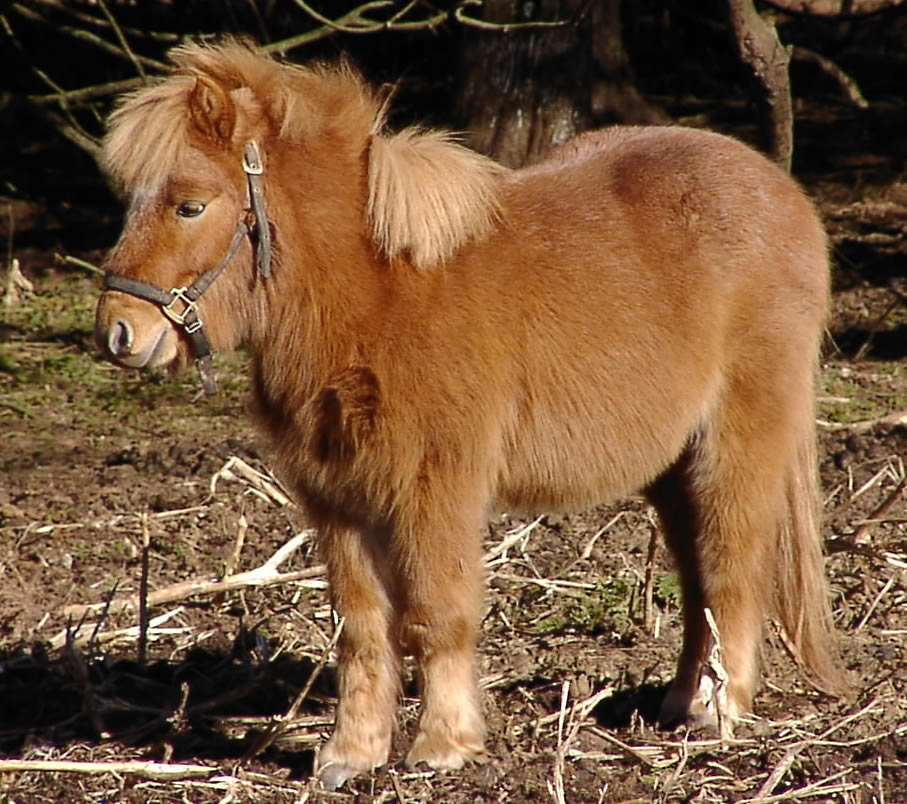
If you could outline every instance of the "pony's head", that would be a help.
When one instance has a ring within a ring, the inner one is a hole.
[[[366,134],[377,116],[377,106],[349,70],[321,71],[290,67],[258,54],[245,42],[231,41],[216,47],[185,46],[170,53],[175,69],[164,81],[126,97],[110,119],[103,155],[112,178],[130,200],[124,231],[105,263],[107,277],[97,313],[96,337],[104,353],[128,367],[178,366],[207,354],[211,348],[230,349],[243,339],[257,291],[270,275],[272,222],[267,215],[266,187],[276,141],[302,141],[324,126],[326,104],[308,89],[332,76],[319,94],[354,96],[343,108],[357,112]]]
[[[96,339],[108,357],[128,367],[179,366],[210,351],[230,349],[254,335],[256,322],[267,321],[271,303],[287,294],[286,281],[320,271],[327,281],[357,283],[348,273],[399,259],[418,272],[451,258],[465,244],[485,237],[497,220],[503,168],[457,144],[444,134],[411,129],[392,135],[384,132],[383,104],[349,67],[302,67],[280,63],[243,41],[230,40],[215,46],[188,45],[170,52],[175,68],[165,80],[127,96],[112,115],[103,153],[111,176],[130,200],[124,231],[106,261],[107,282],[97,310]],[[274,280],[268,278],[272,236]]]

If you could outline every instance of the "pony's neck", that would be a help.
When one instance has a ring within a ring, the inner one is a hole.
[[[266,281],[261,308],[254,314],[249,338],[256,380],[256,393],[272,406],[296,409],[316,390],[314,385],[357,358],[353,353],[365,345],[351,342],[350,332],[367,332],[379,313],[382,277],[374,246],[366,227],[367,187],[363,149],[349,148],[347,154],[335,154],[331,162],[291,152],[275,168],[278,180],[268,194],[269,215],[274,226],[276,259],[271,278]],[[313,176],[312,165],[327,165],[331,168]]]

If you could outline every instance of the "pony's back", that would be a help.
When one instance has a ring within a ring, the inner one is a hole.
[[[497,502],[510,508],[562,508],[608,499],[643,487],[675,460],[726,391],[728,382],[760,385],[759,373],[779,364],[785,355],[812,362],[825,313],[828,293],[824,234],[802,192],[768,161],[732,139],[684,128],[614,128],[581,136],[538,165],[508,175],[503,186],[499,226],[484,240],[464,247],[458,259],[419,275],[403,274],[395,302],[382,310],[387,344],[380,372],[394,388],[419,388],[419,394],[406,393],[408,408],[424,408],[423,421],[440,444],[480,441],[473,450],[496,464],[485,471],[495,478]],[[456,393],[469,400],[460,410],[444,404]],[[446,419],[437,422],[435,412],[443,407]],[[425,361],[434,368],[425,378]]]

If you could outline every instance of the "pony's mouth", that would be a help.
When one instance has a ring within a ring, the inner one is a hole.
[[[133,335],[129,324],[122,320],[114,323],[107,336],[106,349],[108,354],[113,361],[125,367],[141,369],[161,366],[172,362],[176,354],[175,343],[176,338],[171,326],[162,326],[155,337],[148,341],[142,349],[136,351]]]

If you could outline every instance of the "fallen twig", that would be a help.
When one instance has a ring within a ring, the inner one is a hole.
[[[244,545],[248,524],[245,515],[241,514],[238,521],[236,537],[233,548],[224,565],[224,577],[229,577],[234,574],[238,566],[241,553]]]
[[[863,540],[871,527],[880,518],[890,511],[907,490],[907,473],[900,480],[892,492],[867,516],[854,533],[852,537],[852,541],[859,542]]]
[[[623,509],[614,516],[588,540],[580,555],[581,560],[588,560],[591,556],[593,548],[598,539],[627,513]]]
[[[772,795],[774,790],[786,774],[797,757],[804,749],[815,744],[846,725],[863,716],[874,708],[880,700],[876,698],[856,712],[849,715],[827,729],[815,738],[806,739],[794,744],[787,750],[758,791],[753,799],[747,799],[747,802],[763,802],[781,800],[786,796],[795,797],[790,791],[781,796]],[[805,788],[801,788],[801,792],[813,787],[813,785],[809,785]],[[829,780],[822,780],[822,784]]]
[[[521,541],[527,538],[531,533],[541,522],[545,515],[541,515],[529,524],[508,532],[500,542],[484,554],[484,563],[486,567],[490,567],[495,558],[503,557],[507,550]]]
[[[570,683],[566,680],[562,685],[561,704],[558,716],[557,743],[553,766],[553,773],[554,781],[547,784],[549,792],[557,804],[566,804],[564,781],[564,769],[566,756],[570,746],[576,736],[581,725],[580,721],[573,720],[574,710],[571,708],[569,726],[565,737],[564,731],[567,713],[567,705]]]
[[[849,430],[858,433],[866,432],[879,425],[907,425],[907,410],[902,410],[873,418],[849,423],[828,422],[827,420],[817,419],[816,422],[819,427],[832,432],[837,431]]]
[[[408,804],[402,789],[397,771],[392,768],[389,771],[390,779],[399,804]]]
[[[111,761],[41,760],[0,759],[0,773],[17,772],[41,772],[45,773],[56,772],[90,774],[99,774],[108,773],[134,775],[155,780],[176,780],[212,776],[219,768],[198,765],[184,764],[167,764],[150,761]]]
[[[846,792],[859,788],[861,785],[856,783],[832,785],[831,783],[852,772],[852,769],[847,768],[822,779],[793,790],[788,790],[776,795],[765,796],[743,799],[739,804],[771,804],[778,802],[797,800],[818,795],[829,796]]]
[[[666,759],[654,756],[662,753],[660,748],[653,746],[632,746],[622,741],[605,730],[595,726],[591,731],[595,735],[621,750],[625,754],[638,760],[647,766],[653,768],[665,768],[675,764],[679,760],[675,758]]]
[[[540,586],[550,591],[583,590],[596,590],[596,584],[584,582],[578,582],[562,580],[551,580],[543,578],[528,577],[520,576],[496,574],[497,579],[519,583],[531,584]]]
[[[890,576],[883,587],[875,597],[865,613],[854,629],[854,633],[860,631],[866,624],[874,612],[881,600],[888,592],[894,584],[894,578]]]
[[[605,698],[614,694],[615,690],[613,686],[607,686],[598,692],[584,699],[573,704],[573,708],[578,714],[579,721],[585,719],[598,704]],[[560,716],[560,711],[555,713],[535,719],[531,723],[532,728],[536,730],[542,726],[555,722]],[[522,732],[523,728],[518,726],[515,731],[518,734]]]
[[[179,601],[198,594],[210,594],[252,586],[257,587],[293,582],[298,582],[310,589],[325,589],[328,583],[322,577],[325,573],[324,565],[319,565],[301,570],[281,573],[276,568],[303,543],[311,538],[313,531],[307,529],[291,539],[279,549],[262,565],[252,570],[216,580],[198,579],[182,582],[151,593],[148,597],[148,606],[154,606]],[[105,603],[69,605],[63,609],[63,614],[70,617],[78,617],[104,608]],[[138,608],[139,603],[137,595],[112,601],[109,610],[115,612]]]
[[[48,643],[52,649],[63,647],[69,641],[74,647],[82,645],[90,641],[92,645],[92,652],[96,644],[105,644],[120,638],[138,639],[140,632],[139,626],[135,625],[124,628],[100,632],[97,627],[90,637],[80,639],[65,630],[50,639]],[[161,628],[162,625],[176,615],[185,610],[179,607],[149,620],[146,638],[154,638],[165,635],[184,633],[190,629],[181,627],[177,628]],[[99,623],[104,622],[102,617]]]
[[[255,489],[263,494],[281,507],[291,505],[292,501],[278,486],[276,482],[252,467],[240,458],[232,455],[223,466],[211,478],[209,488],[211,495],[215,495],[218,479],[236,479],[237,474]]]
[[[722,741],[732,738],[732,723],[728,715],[727,690],[729,676],[723,664],[721,640],[720,634],[712,612],[709,607],[705,607],[703,611],[707,623],[712,636],[713,643],[704,669],[710,670],[709,674],[703,673],[702,682],[709,678],[714,685],[711,691],[711,700],[706,702],[714,707],[720,737]]]
[[[149,618],[148,595],[148,587],[150,564],[150,528],[147,514],[142,514],[140,521],[142,530],[142,545],[140,581],[138,597],[139,611],[139,624],[138,653],[137,660],[140,667],[144,667],[146,663]]]

